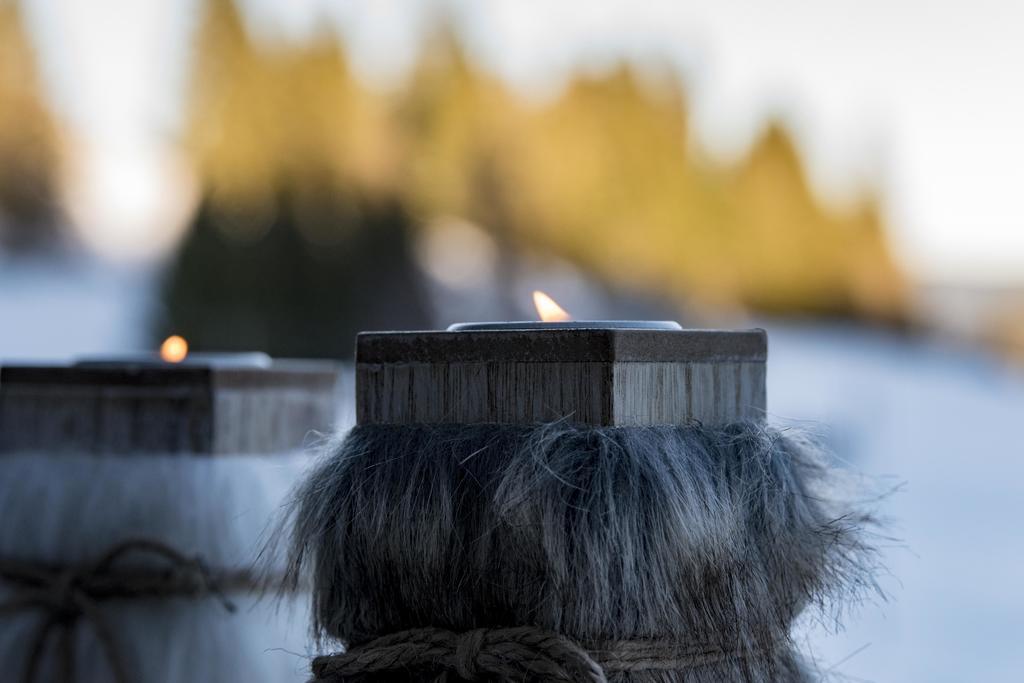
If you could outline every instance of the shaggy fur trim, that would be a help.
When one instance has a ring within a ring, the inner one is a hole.
[[[821,451],[799,435],[751,423],[714,428],[700,426],[591,428],[558,423],[538,426],[360,426],[333,450],[297,493],[292,519],[291,573],[294,579],[311,572],[315,624],[319,636],[352,645],[400,630],[431,625],[457,631],[486,627],[536,625],[582,642],[646,638],[725,646],[747,656],[685,673],[611,674],[615,681],[800,681],[808,679],[788,636],[795,619],[806,607],[871,587],[872,552],[860,531],[871,520],[841,504]]]

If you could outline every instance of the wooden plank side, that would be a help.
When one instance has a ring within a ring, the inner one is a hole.
[[[178,452],[211,453],[213,428],[208,391],[198,387],[152,390],[114,386],[6,385],[0,393],[0,452],[31,451],[99,453]]]
[[[565,419],[586,424],[611,424],[611,365],[606,363],[552,363],[496,362],[492,363],[420,363],[358,364],[357,369],[357,421],[362,424],[457,423],[527,423]]]
[[[696,421],[708,424],[722,424],[739,420],[764,419],[764,362],[723,362],[719,363],[616,363],[614,369],[613,420],[616,425],[679,424]]]
[[[214,395],[215,432],[212,453],[256,453],[283,452],[300,449],[311,440],[328,431],[332,423],[333,388],[327,387],[312,391],[288,387],[255,389],[220,389]]]
[[[128,370],[67,367],[6,367],[0,391],[0,452],[67,452],[117,454],[162,454],[267,453],[299,448],[311,430],[329,430],[335,418],[337,373],[334,363],[283,364],[284,370],[232,370],[224,372],[193,368]]]

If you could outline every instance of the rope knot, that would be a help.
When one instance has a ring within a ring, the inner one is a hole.
[[[461,679],[469,681],[487,678],[519,680],[568,681],[587,683],[606,683],[604,671],[583,647],[562,635],[534,627],[527,626],[501,629],[477,629],[462,633],[436,628],[419,628],[393,633],[350,648],[346,652],[318,657],[313,660],[314,683],[337,683],[380,672],[420,670],[435,672],[439,669],[457,674]]]
[[[457,637],[455,651],[455,669],[459,676],[465,680],[475,680],[479,674],[478,664],[477,660],[480,654],[488,632],[487,629],[476,629],[463,633]]]
[[[83,579],[82,572],[72,569],[61,572],[54,577],[49,587],[49,593],[46,597],[51,606],[51,613],[55,622],[66,624],[74,623],[83,613],[79,595]]]
[[[222,583],[199,557],[190,558],[162,542],[145,539],[130,539],[112,547],[94,563],[64,568],[0,557],[0,580],[14,588],[11,597],[0,603],[0,616],[35,610],[43,612],[43,618],[31,639],[26,666],[22,678],[25,683],[32,683],[39,678],[47,642],[52,634],[60,633],[61,662],[64,670],[59,679],[70,680],[73,670],[74,640],[69,634],[79,620],[91,624],[111,670],[113,679],[118,683],[128,683],[131,678],[117,647],[113,625],[99,603],[108,600],[186,596],[212,596],[218,599],[229,612],[236,608],[222,593]],[[255,580],[245,571],[221,576],[248,589],[257,588]],[[149,562],[125,563],[124,559],[134,555]],[[161,561],[162,566],[155,566],[153,560]]]
[[[342,683],[362,680],[368,675],[401,672],[405,675],[419,671],[422,675],[411,680],[447,680],[450,672],[467,681],[484,679],[564,683],[607,683],[606,672],[614,673],[686,671],[720,663],[756,657],[769,657],[779,644],[772,642],[754,648],[706,643],[685,644],[671,639],[604,641],[590,643],[587,648],[564,635],[531,626],[507,628],[480,628],[460,633],[441,628],[425,627],[391,633],[351,647],[345,652],[315,657],[312,664],[313,683]]]

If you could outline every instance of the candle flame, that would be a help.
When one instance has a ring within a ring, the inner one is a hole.
[[[162,344],[160,348],[160,356],[163,361],[171,363],[178,363],[184,360],[188,353],[188,345],[185,339],[178,335],[170,335]]]
[[[559,322],[571,320],[571,316],[549,296],[542,291],[536,290],[533,293],[533,299],[538,315],[543,322]]]

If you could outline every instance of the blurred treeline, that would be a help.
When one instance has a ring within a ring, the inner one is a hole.
[[[0,0],[0,247],[11,249],[32,249],[52,247],[57,238],[61,223],[56,195],[57,185],[59,142],[58,130],[43,99],[38,67],[17,6],[9,0]]]
[[[611,287],[667,299],[686,310],[729,310],[896,321],[904,316],[905,283],[887,248],[885,229],[871,195],[852,208],[829,207],[813,194],[792,138],[782,126],[770,123],[743,159],[729,165],[708,162],[691,140],[685,92],[679,79],[624,64],[601,75],[577,75],[551,100],[533,101],[474,64],[449,26],[440,26],[425,42],[419,60],[401,87],[380,92],[355,77],[336,33],[327,30],[302,43],[256,37],[232,0],[205,0],[195,43],[185,144],[195,164],[202,193],[192,226],[168,269],[154,334],[179,331],[201,348],[260,348],[284,356],[346,353],[356,329],[434,325],[431,301],[415,246],[437,228],[439,218],[455,218],[483,229],[497,247],[496,279],[515,279],[521,258],[550,253]],[[7,152],[7,126],[0,126],[0,177],[32,178],[13,163],[34,168],[32,154]],[[0,79],[0,103],[10,96]],[[16,207],[0,190],[0,205]],[[24,120],[45,121],[45,117],[25,113]]]

